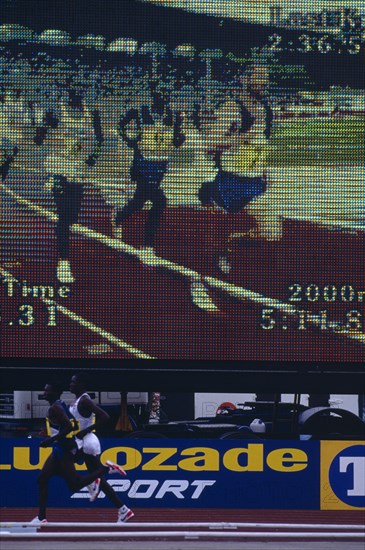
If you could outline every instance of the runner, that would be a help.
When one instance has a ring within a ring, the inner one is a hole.
[[[159,225],[163,211],[166,205],[166,198],[160,186],[167,170],[169,158],[174,150],[184,142],[184,137],[181,131],[181,118],[178,114],[174,119],[166,101],[160,93],[153,93],[153,103],[152,108],[143,105],[140,110],[131,109],[121,122],[120,129],[122,138],[133,151],[133,159],[130,171],[131,179],[137,185],[133,198],[125,205],[123,209],[118,211],[115,219],[116,233],[121,239],[121,224],[133,214],[141,210],[148,200],[152,202],[152,207],[149,211],[143,239],[143,253],[141,257],[145,264],[154,265],[156,260],[154,248],[154,241]]]
[[[59,258],[57,268],[57,278],[62,283],[71,284],[75,281],[70,265],[70,226],[77,221],[81,206],[84,190],[84,183],[96,161],[98,150],[103,140],[97,121],[96,114],[90,112],[82,105],[78,107],[64,106],[61,120],[56,129],[51,131],[46,143],[51,146],[52,153],[45,158],[44,165],[45,169],[48,174],[46,189],[52,191],[59,220],[56,227],[56,234],[59,250]]]
[[[6,180],[10,167],[15,159],[29,134],[29,130],[31,123],[30,111],[27,107],[25,100],[21,96],[21,90],[16,90],[8,86],[4,93],[3,100],[0,107],[0,170],[2,181]]]
[[[69,409],[72,416],[77,422],[80,429],[75,435],[77,447],[81,451],[86,466],[89,472],[93,472],[102,466],[100,459],[101,449],[100,441],[93,431],[107,423],[109,419],[107,413],[93,402],[86,391],[86,385],[81,374],[77,374],[72,377],[70,384],[70,390],[76,397],[76,401],[71,405]],[[90,501],[95,501],[98,495],[98,489],[103,491],[104,493],[118,510],[118,518],[117,522],[125,522],[132,518],[134,514],[128,507],[121,502],[114,490],[104,478],[101,479],[87,487],[90,493]],[[121,467],[120,467],[120,474],[127,475]]]
[[[227,99],[216,108],[213,122],[205,136],[206,148],[213,157],[218,170],[215,180],[203,185],[199,195],[203,205],[208,205],[213,202],[227,212],[232,213],[238,213],[256,197],[266,191],[265,170],[267,151],[267,142],[270,135],[272,118],[272,112],[264,98],[269,76],[265,66],[255,66],[250,68],[240,80],[238,89],[234,90]],[[193,302],[204,309],[214,312],[218,309],[211,301],[205,288],[202,279],[192,281],[191,292]],[[230,265],[227,258],[228,248],[228,243],[220,245],[218,252],[220,269],[227,274],[230,270]]]
[[[32,523],[39,524],[46,522],[46,507],[48,496],[48,484],[50,479],[56,475],[63,477],[69,487],[70,491],[75,492],[90,484],[107,473],[120,472],[120,467],[107,460],[105,466],[101,464],[92,472],[84,476],[77,474],[74,463],[77,448],[74,437],[72,435],[74,428],[70,414],[64,401],[60,399],[62,392],[61,387],[56,383],[47,383],[44,389],[44,398],[50,405],[46,422],[49,436],[41,442],[41,447],[52,447],[52,452],[44,463],[41,473],[38,479],[39,495],[39,510],[38,515],[32,521]],[[98,483],[93,489],[96,494],[99,490]]]
[[[266,192],[266,164],[268,140],[271,132],[272,112],[265,98],[269,75],[265,66],[255,66],[248,69],[245,75],[239,80],[240,86],[233,93],[233,97],[222,103],[216,111],[216,119],[209,136],[209,147],[215,159],[218,171],[215,181],[210,187],[211,199],[226,211],[230,213],[238,213],[254,199]]]

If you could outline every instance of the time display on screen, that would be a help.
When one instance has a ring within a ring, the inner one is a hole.
[[[327,54],[331,53],[356,55],[364,51],[365,41],[359,36],[341,36],[326,34],[313,36],[308,34],[301,34],[296,39],[290,40],[286,37],[276,33],[269,36],[268,41],[269,50],[275,53],[283,52],[304,53],[312,53]]]

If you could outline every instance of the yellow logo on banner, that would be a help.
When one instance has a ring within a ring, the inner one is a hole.
[[[176,471],[181,470],[193,472],[204,471],[219,471],[223,469],[235,472],[264,472],[265,468],[278,472],[293,473],[305,470],[308,466],[308,456],[303,450],[295,448],[278,448],[267,453],[263,443],[248,443],[246,447],[233,448],[221,453],[216,449],[209,447],[191,447],[180,450],[175,447],[168,448],[145,447],[140,451],[131,447],[110,447],[101,454],[101,461],[110,460],[122,465],[125,470],[132,470],[140,467],[145,471]],[[18,470],[30,470],[41,469],[51,450],[42,448],[34,449],[32,453],[30,447],[13,447],[13,464],[0,464],[0,469],[9,470],[13,467]],[[77,469],[84,469],[84,466],[76,466]]]
[[[320,504],[321,510],[365,510],[365,442],[349,441],[321,441],[321,448],[320,491]]]

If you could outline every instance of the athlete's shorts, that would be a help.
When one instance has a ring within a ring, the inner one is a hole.
[[[214,193],[212,197],[216,204],[220,206],[229,212],[238,212],[248,204],[255,197],[265,192],[266,183],[263,177],[241,177],[220,169],[214,181],[215,187]]]
[[[60,461],[66,453],[73,453],[76,451],[77,447],[74,438],[66,438],[60,442],[59,441],[55,441],[52,446],[52,452],[55,457],[58,461]]]
[[[134,159],[131,169],[131,174],[132,180],[140,184],[145,184],[154,186],[158,187],[162,181],[166,172],[167,168],[167,161],[150,161],[140,157]]]
[[[97,436],[93,433],[87,433],[83,439],[76,439],[77,446],[79,450],[82,450],[84,454],[96,456],[101,454],[101,449],[100,442]]]

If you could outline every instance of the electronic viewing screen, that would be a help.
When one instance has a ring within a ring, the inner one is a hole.
[[[3,367],[52,364],[134,369],[134,361],[151,371],[167,368],[194,369],[198,360],[202,368],[258,370],[264,365],[285,372],[286,365],[326,365],[326,370],[341,370],[341,364],[363,373],[365,354],[365,303],[364,68],[365,8],[361,0],[327,1],[176,1],[144,2],[140,1],[48,2],[47,13],[39,0],[1,0],[0,51],[1,205],[3,226],[1,261],[1,350]]]

